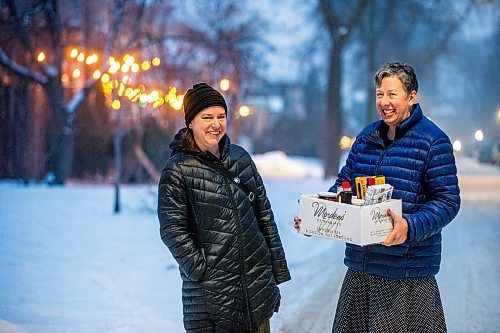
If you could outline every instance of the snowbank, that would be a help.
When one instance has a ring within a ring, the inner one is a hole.
[[[281,151],[273,151],[258,155],[253,155],[252,157],[257,167],[260,174],[264,177],[270,178],[293,179],[304,178],[308,177],[321,178],[323,175],[323,170],[318,162],[314,159],[301,157],[291,158]]]

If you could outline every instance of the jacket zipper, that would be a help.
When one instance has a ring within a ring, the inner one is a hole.
[[[246,325],[248,330],[252,329],[251,328],[251,318],[250,307],[248,298],[247,285],[245,276],[245,272],[244,268],[245,264],[243,253],[242,238],[241,224],[241,220],[234,195],[232,192],[231,185],[228,180],[223,177],[225,182],[229,187],[231,194],[230,198],[232,203],[235,208],[234,210],[236,214],[237,220],[237,225],[239,237],[238,238],[239,252],[241,264],[241,268],[240,273],[243,286],[243,290],[246,306],[247,317],[247,321]]]
[[[368,140],[379,145],[383,148],[383,151],[377,163],[375,170],[375,174],[376,176],[379,172],[380,167],[385,156],[390,147],[393,145],[396,140],[397,139],[394,140],[386,147],[383,141],[380,137],[376,137],[370,136],[369,135]],[[366,271],[367,259],[368,259],[366,254],[364,257],[363,264],[363,271]]]
[[[385,156],[388,151],[395,143],[398,139],[394,139],[386,148],[384,145],[384,149],[380,159],[379,160],[376,167],[376,174],[378,174],[379,167],[380,167]]]
[[[379,174],[379,169],[386,154],[389,149],[397,140],[398,139],[394,139],[387,147],[384,144],[383,140],[378,136],[374,137],[373,135],[368,135],[367,138],[370,141],[382,147],[383,148],[383,152],[381,156],[377,163],[375,171],[375,175]]]

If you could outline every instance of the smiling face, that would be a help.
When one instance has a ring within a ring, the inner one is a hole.
[[[209,151],[216,156],[219,156],[219,148],[218,144],[219,142],[226,132],[226,125],[227,127],[225,108],[218,106],[213,106],[203,110],[196,115],[189,125],[189,127],[193,132],[194,139],[198,147],[202,151]]]
[[[417,93],[416,91],[406,92],[400,79],[396,75],[392,76],[388,76],[383,78],[376,90],[376,108],[382,120],[389,126],[394,128],[399,125],[410,116],[411,107],[415,102]]]

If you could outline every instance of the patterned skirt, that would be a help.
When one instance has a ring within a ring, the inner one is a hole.
[[[446,327],[442,305],[436,280],[434,277],[417,279],[391,280],[385,279],[348,269],[341,290],[337,307],[332,333],[446,333]]]

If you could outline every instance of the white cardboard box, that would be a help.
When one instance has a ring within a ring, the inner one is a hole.
[[[298,215],[301,219],[301,227],[299,232],[303,234],[317,236],[339,240],[345,242],[364,246],[365,245],[382,243],[393,228],[391,219],[386,213],[389,208],[394,211],[397,215],[402,216],[402,204],[401,200],[390,199],[390,201],[372,205],[358,206],[320,199],[315,195],[300,195],[299,200],[299,211]]]

